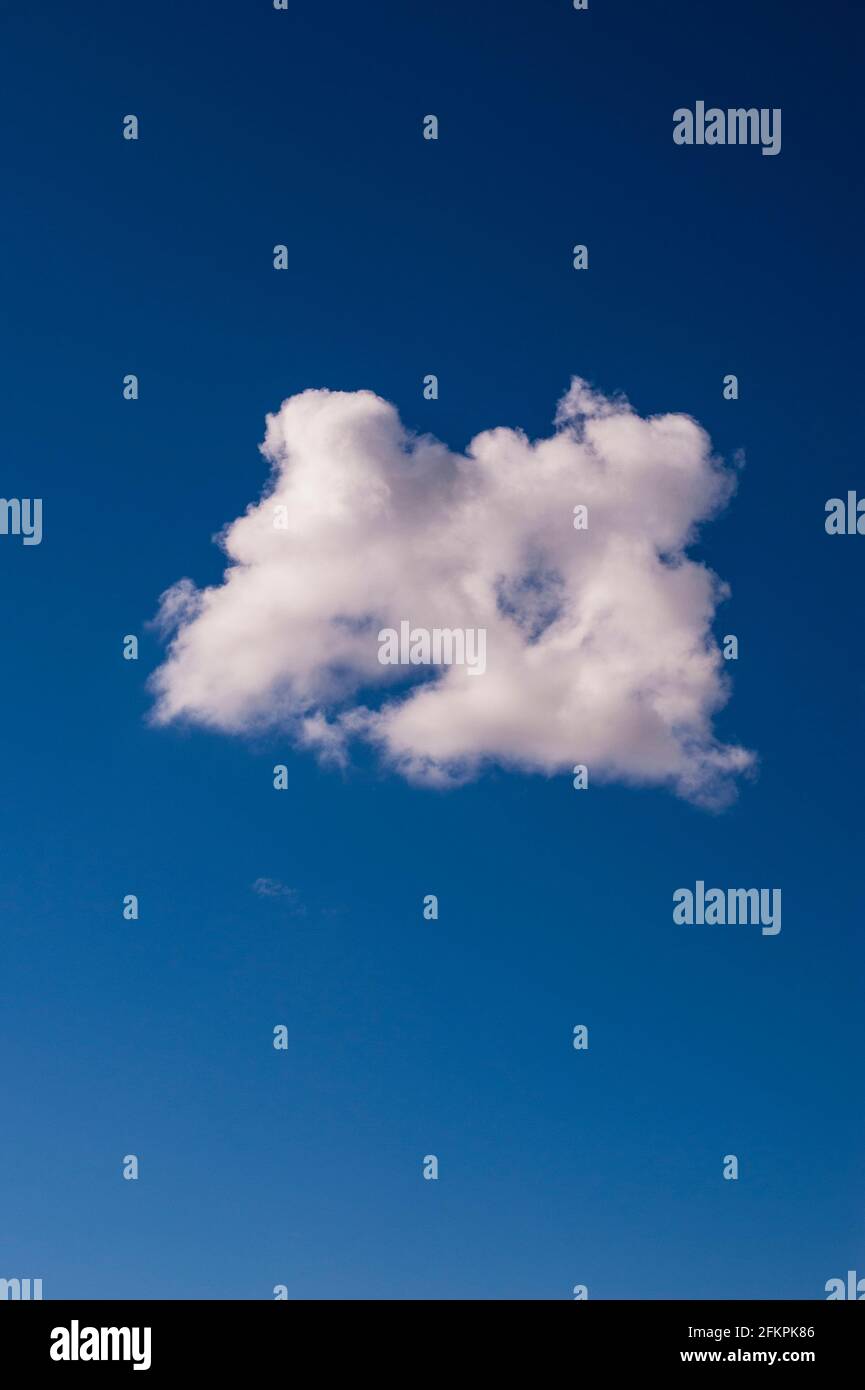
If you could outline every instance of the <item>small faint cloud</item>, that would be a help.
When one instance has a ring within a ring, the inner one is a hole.
[[[306,916],[306,908],[301,901],[298,890],[287,886],[280,881],[269,877],[258,877],[252,885],[252,890],[257,896],[273,899],[278,899],[291,908],[293,915]]]

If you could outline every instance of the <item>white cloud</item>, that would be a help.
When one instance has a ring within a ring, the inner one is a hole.
[[[162,595],[159,622],[171,641],[166,661],[152,676],[156,722],[190,721],[231,733],[281,727],[325,758],[345,762],[353,739],[370,740],[393,768],[412,779],[442,784],[478,775],[486,762],[553,775],[584,762],[592,779],[667,785],[697,802],[722,802],[732,796],[734,778],[754,763],[752,753],[716,741],[711,717],[728,699],[721,655],[710,629],[725,587],[705,566],[686,556],[698,525],[724,507],[735,486],[734,474],[712,456],[709,439],[696,422],[680,413],[641,419],[624,399],[607,399],[576,378],[558,407],[554,434],[535,442],[509,427],[485,431],[459,456],[431,437],[409,435],[392,405],[370,392],[304,391],[269,416],[262,451],[273,469],[265,494],[221,534],[228,562],[223,583],[200,591],[186,578]],[[380,665],[377,632],[404,620],[416,627],[486,628],[486,672],[474,679],[463,665],[431,669]],[[575,505],[588,506],[588,530],[573,529]]]
[[[295,916],[306,916],[306,908],[301,902],[298,890],[287,886],[280,881],[269,877],[259,877],[252,883],[252,890],[257,896],[282,900],[284,904],[290,906]]]

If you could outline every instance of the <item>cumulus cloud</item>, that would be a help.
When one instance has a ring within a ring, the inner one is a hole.
[[[371,392],[304,391],[268,417],[262,451],[272,470],[262,496],[218,538],[229,561],[221,584],[201,590],[184,578],[162,595],[158,620],[169,643],[166,659],[152,677],[155,722],[188,721],[236,735],[278,727],[328,761],[347,762],[354,739],[374,744],[387,765],[412,780],[442,785],[478,776],[488,764],[551,775],[585,763],[591,779],[665,785],[696,802],[721,803],[733,796],[735,779],[754,762],[747,749],[718,742],[711,721],[729,695],[712,623],[727,589],[709,569],[689,555],[698,527],[725,506],[735,487],[735,473],[714,457],[707,434],[682,413],[641,418],[624,398],[607,398],[576,377],[559,403],[551,436],[532,441],[519,430],[501,427],[484,431],[459,455],[432,437],[409,434],[392,405]],[[486,670],[473,676],[465,665],[429,667],[380,664],[378,633],[407,621],[415,628],[486,629]],[[574,508],[587,507],[588,529],[574,529]]]

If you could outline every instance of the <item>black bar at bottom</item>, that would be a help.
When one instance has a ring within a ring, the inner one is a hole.
[[[486,1377],[500,1365],[514,1376],[524,1371],[534,1383],[542,1382],[562,1357],[575,1375],[585,1369],[661,1371],[705,1365],[807,1366],[820,1375],[859,1365],[864,1317],[842,1301],[474,1301],[468,1302],[350,1301],[59,1301],[7,1302],[0,1306],[0,1369],[4,1377],[47,1372],[54,1377],[130,1374],[144,1384],[187,1372],[201,1378],[270,1367],[303,1376],[346,1368],[353,1376],[392,1370],[425,1380],[439,1368],[444,1376],[476,1368]]]

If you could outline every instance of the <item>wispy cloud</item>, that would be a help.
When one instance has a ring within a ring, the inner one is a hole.
[[[305,916],[307,911],[301,900],[298,890],[285,885],[278,880],[267,877],[258,877],[252,885],[252,891],[261,897],[280,900],[291,909],[293,915]]]

